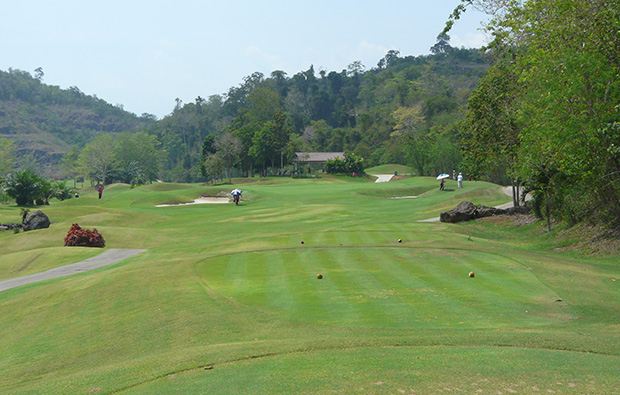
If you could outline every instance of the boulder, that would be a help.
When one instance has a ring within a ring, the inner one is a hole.
[[[501,208],[483,206],[477,207],[472,203],[467,201],[463,201],[453,209],[440,214],[440,221],[445,222],[454,223],[474,219],[499,215],[507,215],[524,214],[529,213],[532,207],[528,206],[513,207],[506,209],[499,209]]]
[[[477,218],[490,217],[490,216],[506,214],[506,210],[494,207],[480,206],[477,210],[475,218]]]
[[[34,230],[38,229],[49,228],[50,224],[50,221],[47,215],[40,210],[37,210],[33,213],[28,215],[23,221],[23,230],[26,231]]]
[[[443,222],[455,223],[458,222],[465,221],[476,218],[477,208],[474,204],[468,201],[461,201],[455,208],[440,214],[440,221]]]

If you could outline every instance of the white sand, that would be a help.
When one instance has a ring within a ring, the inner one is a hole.
[[[192,202],[188,203],[166,204],[156,205],[156,207],[165,207],[178,206],[198,204],[220,204],[229,203],[231,200],[227,197],[199,197]]]
[[[389,199],[411,199],[418,198],[418,196],[401,196],[397,197],[389,197]]]

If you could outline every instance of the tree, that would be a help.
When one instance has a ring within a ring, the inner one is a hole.
[[[500,147],[518,147],[511,153],[519,157],[519,161],[513,168],[516,177],[535,191],[539,190],[537,206],[546,207],[545,212],[574,220],[598,218],[598,220],[620,226],[620,185],[609,181],[615,179],[620,167],[610,145],[615,140],[609,132],[618,118],[617,106],[620,101],[620,34],[620,0],[590,0],[541,0],[533,2],[505,1],[464,1],[455,16],[468,5],[488,5],[496,17],[486,30],[494,35],[488,49],[495,59],[495,77],[500,76],[494,83],[488,83],[470,102],[470,109],[483,109],[495,100],[506,107],[499,112],[500,118],[482,116],[479,120],[496,122],[499,126],[501,142],[513,140],[519,144],[499,144]],[[518,125],[516,134],[510,124]],[[485,128],[491,130],[492,123],[488,122]],[[491,146],[493,140],[487,139],[487,144]]]
[[[212,154],[208,154],[205,159],[202,167],[203,175],[206,177],[210,178],[213,182],[215,184],[217,180],[221,178],[221,176],[224,172],[225,168],[225,164],[223,160],[220,155]]]
[[[85,170],[91,179],[91,183],[97,181],[105,185],[107,177],[118,168],[118,162],[114,150],[114,142],[112,136],[105,134],[101,134],[88,144],[84,148],[80,154],[79,160],[81,165]]]
[[[389,50],[385,56],[378,62],[378,68],[381,69],[387,68],[396,58],[397,60],[400,54],[400,51],[396,50]]]
[[[435,45],[433,45],[430,49],[431,53],[436,54],[440,54],[449,52],[452,48],[449,43],[450,41],[450,36],[446,33],[443,33],[439,34],[436,40],[437,41]]]
[[[393,112],[392,115],[395,121],[394,131],[392,137],[401,142],[402,148],[406,155],[407,160],[416,170],[418,175],[424,175],[429,155],[430,143],[426,132],[424,129],[424,119],[421,106],[418,105],[413,107],[402,107]]]
[[[35,200],[40,199],[44,188],[45,181],[30,170],[12,172],[5,178],[4,185],[5,193],[16,201],[17,205],[20,206],[34,205]]]
[[[240,140],[236,137],[229,133],[226,133],[216,139],[216,154],[222,162],[229,184],[232,184],[232,170],[238,161],[242,146]]]
[[[118,165],[117,173],[120,177],[120,181],[134,185],[146,182],[151,182],[157,179],[160,171],[161,152],[157,149],[158,142],[155,136],[149,135],[143,132],[134,134],[126,133],[121,133],[114,137],[114,156]]]
[[[73,179],[74,183],[74,189],[76,186],[76,178],[82,174],[83,170],[80,165],[79,158],[80,152],[79,148],[73,146],[70,151],[64,154],[61,160],[61,166],[66,172],[69,177]]]
[[[462,149],[464,156],[465,165],[472,176],[479,178],[485,174],[495,174],[494,182],[503,182],[506,175],[512,181],[513,189],[514,205],[519,206],[518,193],[514,180],[519,177],[516,172],[518,164],[521,128],[519,126],[517,101],[520,90],[517,76],[509,66],[497,62],[481,80],[479,86],[470,96],[464,120],[460,123]]]
[[[12,169],[16,162],[16,159],[14,154],[15,150],[14,141],[4,138],[0,138],[0,179],[4,176]]]
[[[35,79],[40,82],[41,82],[43,77],[45,74],[43,71],[42,67],[39,67],[34,70],[35,74]]]

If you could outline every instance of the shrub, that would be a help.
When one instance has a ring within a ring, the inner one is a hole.
[[[88,229],[82,229],[77,223],[72,225],[72,226],[64,240],[65,241],[64,245],[67,246],[102,247],[101,248],[105,247],[105,241],[100,233],[94,228],[92,231]]]
[[[12,173],[4,180],[4,189],[6,194],[15,200],[18,206],[33,205],[34,201],[41,196],[45,181],[30,170],[26,170]]]
[[[334,174],[349,174],[353,173],[364,174],[364,166],[362,158],[353,153],[344,153],[344,159],[336,158],[326,161],[326,169],[327,173]]]

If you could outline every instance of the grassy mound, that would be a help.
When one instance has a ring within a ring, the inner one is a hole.
[[[412,172],[411,168],[402,165],[394,164],[389,164],[385,165],[376,166],[371,168],[365,169],[365,172],[369,174],[393,174],[398,171],[398,175],[404,175],[411,174]]]

